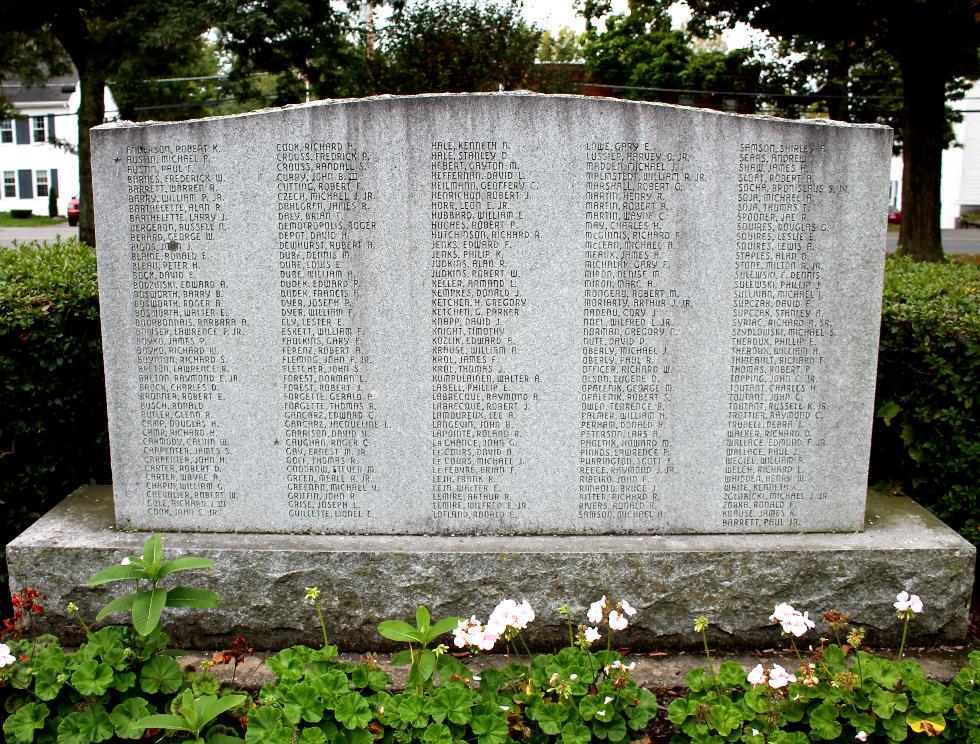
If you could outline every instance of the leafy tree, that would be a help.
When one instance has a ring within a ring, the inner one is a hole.
[[[331,0],[257,0],[249,3],[229,3],[227,12],[217,24],[220,48],[230,56],[229,91],[242,100],[250,99],[265,105],[280,105],[318,98],[360,95],[364,88],[364,49],[352,42],[351,35],[355,30],[349,11],[335,7]]]
[[[583,49],[580,35],[568,27],[561,27],[555,35],[547,30],[542,32],[537,52],[537,61],[542,62],[570,63],[583,61]]]
[[[509,89],[523,87],[532,68],[541,33],[521,19],[522,4],[517,0],[483,5],[463,0],[439,0],[433,3],[419,2],[395,11],[388,27],[383,30],[375,63],[375,92],[402,93],[494,91],[501,85]]]
[[[975,0],[799,0],[791,5],[773,0],[690,0],[689,4],[701,24],[709,24],[714,17],[729,25],[741,20],[783,39],[795,39],[820,45],[828,55],[838,55],[837,71],[827,76],[832,87],[847,78],[839,72],[857,59],[863,62],[882,52],[894,58],[901,75],[902,87],[903,217],[898,250],[918,260],[938,261],[944,259],[939,229],[941,155],[947,136],[946,88],[958,78],[980,74],[980,26],[975,19]]]
[[[593,78],[607,84],[623,86],[623,97],[644,100],[660,100],[665,96],[663,91],[644,89],[657,88],[675,91],[686,90],[737,92],[757,92],[766,86],[763,81],[764,63],[751,58],[751,53],[745,50],[730,52],[692,45],[692,36],[685,31],[672,29],[666,2],[633,2],[629,14],[616,14],[605,18],[605,30],[587,32],[584,52],[588,69]],[[746,98],[744,108],[755,109],[756,98]]]
[[[59,45],[78,71],[81,90],[78,118],[79,135],[80,217],[80,239],[94,246],[95,240],[89,129],[105,121],[104,92],[108,80],[123,80],[127,62],[147,56],[165,54],[181,41],[199,36],[210,27],[215,5],[197,0],[171,0],[167,2],[131,2],[127,0],[55,0],[47,3],[7,4],[0,7],[0,29],[35,39],[40,50],[55,50]]]

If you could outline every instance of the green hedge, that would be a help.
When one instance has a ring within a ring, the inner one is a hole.
[[[893,490],[909,494],[972,541],[980,544],[980,525],[977,518],[980,487],[980,403],[980,265],[957,262],[926,264],[895,257],[888,259],[885,276],[872,453],[872,479],[887,482]]]
[[[14,249],[0,247],[0,500],[4,518],[0,523],[0,545],[4,545],[78,486],[91,481],[110,482],[110,474],[96,267],[94,249],[72,240],[50,244],[25,243]],[[6,562],[0,554],[1,594],[6,595]],[[5,603],[6,596],[0,597],[0,610]]]

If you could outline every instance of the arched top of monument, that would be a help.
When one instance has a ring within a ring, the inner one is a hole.
[[[592,112],[634,110],[638,112],[689,112],[698,116],[775,122],[796,126],[879,130],[890,134],[893,128],[878,124],[856,124],[827,119],[796,120],[759,114],[742,114],[664,103],[568,94],[548,94],[519,90],[520,91],[465,93],[434,93],[414,95],[381,95],[362,98],[326,99],[271,108],[265,108],[243,113],[172,122],[154,121],[134,122],[123,120],[104,124],[94,128],[98,130],[134,127],[154,127],[250,118],[301,111],[333,110],[337,107],[394,106],[405,108],[452,106],[460,107],[517,106],[558,106]]]

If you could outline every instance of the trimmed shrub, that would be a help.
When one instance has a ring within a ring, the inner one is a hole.
[[[980,374],[980,265],[956,262],[940,264],[915,262],[893,256],[886,263],[872,451],[872,480],[887,481],[892,491],[909,494],[976,544],[980,542],[978,493],[980,489]]]
[[[4,518],[0,523],[0,545],[4,545],[78,486],[93,481],[110,482],[108,441],[95,250],[74,240],[45,244],[34,242],[0,250],[0,500]],[[6,594],[6,563],[0,555],[0,581]]]
[[[11,218],[16,219],[25,219],[29,218],[33,216],[33,209],[11,209],[10,214]]]

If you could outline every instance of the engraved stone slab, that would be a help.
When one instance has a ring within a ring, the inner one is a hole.
[[[232,117],[172,124],[111,124],[92,130],[99,264],[117,522],[127,528],[250,532],[508,534],[778,532],[862,529],[877,347],[891,132],[888,128],[748,117],[655,104],[527,94],[484,94],[324,102]]]

